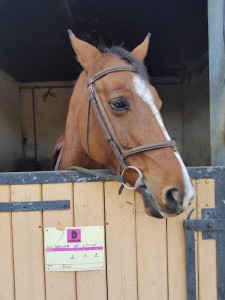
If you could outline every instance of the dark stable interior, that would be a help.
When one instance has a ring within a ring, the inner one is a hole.
[[[207,0],[175,0],[171,1],[165,0],[115,1],[71,0],[47,0],[32,1],[28,0],[18,1],[0,0],[0,67],[20,82],[43,81],[75,80],[81,69],[77,62],[68,37],[67,31],[69,27],[80,38],[100,48],[115,45],[122,45],[130,51],[142,42],[148,32],[152,33],[149,52],[146,61],[150,76],[166,76],[177,75],[177,66],[182,64],[185,59],[197,59],[208,49],[207,22]]]

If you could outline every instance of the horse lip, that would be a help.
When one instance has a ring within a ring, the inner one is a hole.
[[[155,201],[153,197],[149,192],[146,186],[141,186],[140,188],[144,202],[145,208],[147,214],[156,218],[164,218],[164,217],[157,206]]]
[[[183,209],[180,209],[179,212],[164,212],[161,207],[161,210],[158,203],[158,205],[157,206],[157,202],[149,191],[149,188],[145,185],[143,186],[140,187],[140,188],[144,202],[145,208],[146,213],[149,215],[159,219],[176,216],[183,212]]]

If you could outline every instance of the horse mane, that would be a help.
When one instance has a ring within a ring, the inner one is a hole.
[[[113,46],[109,48],[105,48],[103,51],[103,53],[107,53],[112,54],[117,56],[128,63],[129,64],[133,65],[136,69],[138,73],[141,77],[147,81],[149,81],[149,76],[147,70],[147,69],[143,63],[142,63],[131,54],[130,52],[123,48],[118,46]]]

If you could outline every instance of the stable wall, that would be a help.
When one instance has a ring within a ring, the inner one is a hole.
[[[22,84],[20,89],[21,97],[22,126],[23,130],[24,147],[25,163],[23,167],[24,170],[40,169],[45,170],[51,169],[51,155],[56,141],[64,132],[69,103],[73,88],[73,82],[37,82]],[[172,139],[176,139],[181,155],[183,150],[182,143],[182,125],[181,84],[179,78],[175,77],[157,78],[152,79],[153,84],[157,89],[163,101],[162,112],[165,124]],[[49,86],[54,87],[49,90]]]
[[[64,133],[66,120],[70,98],[72,93],[73,86],[73,82],[35,82],[21,85],[20,94],[21,92],[21,105],[22,123],[24,143],[24,149],[25,163],[23,167],[24,170],[51,170],[51,158],[53,149],[57,139]]]
[[[20,104],[19,83],[13,78],[2,70],[0,68],[0,172],[9,171],[14,171],[17,165],[23,158],[22,136],[21,119],[21,108]]]
[[[200,73],[190,72],[188,78],[170,77],[152,78],[151,83],[156,88],[163,103],[161,111],[165,125],[171,138],[176,141],[181,155],[188,166],[206,165],[210,165],[210,146],[209,123],[209,106],[208,83],[208,70],[207,65]],[[28,83],[21,85],[21,104],[25,162],[24,169],[27,170],[38,169],[47,170],[51,169],[51,155],[56,141],[64,132],[69,103],[73,88],[73,82],[44,82]],[[53,87],[50,91],[48,87]]]
[[[182,95],[183,109],[183,145],[184,151],[183,155],[185,162],[188,166],[194,166],[211,165],[210,133],[210,116],[209,93],[209,85],[208,62],[208,54],[206,53],[197,61],[193,64],[187,63],[188,71],[183,81]]]
[[[1,144],[1,163],[0,170],[5,171],[18,170],[16,171],[41,170],[51,170],[51,156],[56,140],[64,133],[70,98],[72,93],[74,82],[69,81],[65,82],[44,82],[24,83],[19,85],[15,80],[1,70],[0,100],[1,107],[0,114],[2,115],[0,132],[5,142]],[[156,88],[163,103],[161,111],[165,125],[169,133],[170,137],[176,141],[181,155],[188,166],[206,165],[210,165],[210,149],[209,116],[208,73],[207,65],[199,72],[189,72],[187,77],[168,77],[152,78],[151,83]]]
[[[184,161],[187,166],[204,166],[211,165],[210,160],[211,156],[210,141],[210,117],[209,94],[208,58],[208,54],[206,53],[197,60],[186,61],[178,72],[181,77],[154,78],[153,84],[156,88],[162,100],[163,104],[161,111],[165,125],[170,135],[171,139],[175,140],[177,143],[179,151]]]
[[[169,134],[171,139],[176,141],[180,153],[183,157],[183,132],[182,109],[182,86],[181,81],[179,77],[167,77],[159,78],[153,78],[152,83],[155,88],[156,88],[161,100],[162,100],[162,105],[161,112],[165,126]]]

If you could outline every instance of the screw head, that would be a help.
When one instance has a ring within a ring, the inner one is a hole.
[[[188,224],[187,227],[188,230],[192,230],[192,228],[193,228],[191,224]]]
[[[208,222],[207,224],[207,228],[211,229],[212,227],[213,229],[213,223],[212,222]]]

